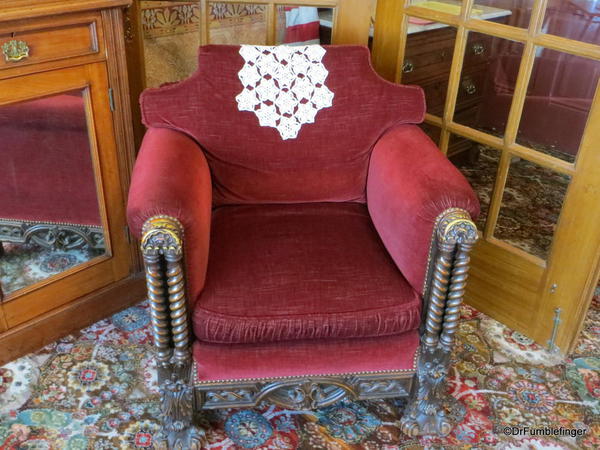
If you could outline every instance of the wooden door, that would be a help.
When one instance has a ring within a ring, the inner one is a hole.
[[[441,74],[443,90],[425,90],[429,102],[439,93],[440,110],[429,109],[425,126],[446,154],[458,142],[467,143],[475,154],[470,163],[458,162],[460,169],[469,177],[484,160],[488,162],[488,189],[480,189],[484,214],[479,224],[482,238],[474,250],[466,301],[478,309],[554,350],[568,351],[573,344],[587,310],[598,278],[600,250],[600,92],[598,81],[600,74],[600,13],[570,8],[578,2],[558,2],[551,0],[524,0],[512,1],[474,0],[433,2],[402,0],[378,0],[372,61],[381,75],[399,83],[418,69],[410,58],[419,53],[421,63]],[[431,33],[436,29],[450,30],[447,53],[423,54],[413,48],[415,29]],[[467,109],[465,98],[480,106],[469,119],[460,114]],[[467,77],[472,72],[484,75]]]
[[[4,261],[30,251],[40,251],[40,259],[30,258],[44,274],[30,280],[22,274],[13,280],[3,280],[4,295],[2,300],[3,324],[0,329],[14,327],[128,276],[132,264],[124,217],[124,198],[120,177],[110,103],[106,63],[99,62],[0,80],[0,115],[3,188],[2,201],[3,209],[0,213],[0,239],[3,243]]]

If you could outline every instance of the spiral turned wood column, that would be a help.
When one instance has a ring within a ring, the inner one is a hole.
[[[146,283],[151,312],[151,319],[154,345],[156,349],[158,364],[163,367],[169,363],[172,355],[170,327],[168,321],[168,305],[166,300],[164,279],[159,255],[144,255],[144,259],[146,276]]]
[[[454,341],[454,337],[460,315],[460,309],[465,291],[468,274],[470,258],[469,253],[473,246],[472,242],[463,244],[458,244],[458,248],[456,253],[450,281],[450,286],[447,298],[445,312],[443,322],[443,330],[440,339],[441,344],[450,351]]]
[[[444,245],[438,249],[439,254],[436,256],[432,275],[427,314],[425,324],[425,332],[421,341],[428,347],[434,347],[439,343],[439,338],[443,323],[448,286],[452,268],[452,246],[448,245]]]
[[[185,291],[184,274],[182,263],[183,253],[183,228],[177,219],[171,217],[159,215],[148,219],[143,226],[141,245],[145,265],[148,294],[152,312],[153,336],[159,362],[164,365],[174,362],[178,365],[184,365],[190,362],[187,307]]]
[[[469,264],[469,252],[478,238],[477,230],[468,213],[462,209],[454,208],[446,211],[439,217],[434,228],[432,260],[427,287],[427,308],[420,355],[417,370],[417,380],[411,393],[411,397],[401,420],[401,427],[404,433],[413,436],[429,434],[446,435],[452,430],[452,424],[461,416],[461,405],[447,394],[446,382],[450,361],[450,356],[460,313],[460,308],[465,290]]]
[[[159,379],[161,398],[161,409],[162,429],[157,435],[155,444],[156,448],[183,449],[201,449],[205,443],[205,432],[194,424],[194,396],[191,373],[192,369],[184,269],[183,264],[183,227],[177,219],[167,216],[158,215],[148,219],[143,226],[141,247],[144,259],[148,292],[152,312],[153,336],[159,362]]]
[[[184,271],[181,263],[182,258],[180,253],[177,257],[167,256],[167,272],[166,270],[169,298],[169,303],[171,322],[171,331],[174,348],[174,362],[179,365],[185,365],[188,361],[190,357],[190,346],[188,326],[187,299],[185,294]]]

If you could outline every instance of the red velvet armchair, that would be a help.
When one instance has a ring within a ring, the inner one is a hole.
[[[468,253],[478,236],[471,217],[478,215],[478,200],[465,179],[416,125],[424,119],[424,95],[419,87],[390,84],[374,74],[366,48],[354,46],[265,47],[242,46],[207,46],[200,48],[199,71],[183,82],[145,91],[141,100],[144,122],[148,129],[134,170],[128,205],[129,226],[141,238],[161,385],[165,443],[174,448],[200,448],[203,434],[193,423],[193,414],[203,409],[253,406],[263,400],[298,409],[323,407],[347,396],[356,399],[411,397],[402,420],[403,430],[411,435],[449,432],[455,408],[446,394],[445,378],[468,270]]]

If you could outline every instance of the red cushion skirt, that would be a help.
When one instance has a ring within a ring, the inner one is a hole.
[[[416,329],[420,324],[421,300],[396,267],[376,233],[365,205],[352,203],[315,203],[311,204],[236,206],[219,207],[213,213],[208,268],[205,287],[198,300],[193,315],[194,332],[199,340],[215,343],[253,343],[308,339],[369,337],[392,335]]]
[[[193,355],[196,366],[195,383],[221,381],[287,377],[320,376],[372,372],[392,372],[399,371],[414,372],[419,341],[418,331],[414,330],[400,335],[373,338],[353,339],[311,340],[248,345],[239,344],[235,345],[213,344],[197,341],[193,345]]]

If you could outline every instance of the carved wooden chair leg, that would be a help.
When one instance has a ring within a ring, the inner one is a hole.
[[[458,402],[447,393],[447,377],[454,337],[460,314],[460,309],[468,275],[469,253],[477,239],[477,230],[466,211],[459,209],[450,209],[440,216],[434,229],[434,254],[425,296],[428,301],[427,305],[425,327],[421,340],[421,351],[417,367],[417,381],[414,385],[409,402],[401,422],[402,431],[410,436],[425,435],[446,435],[450,432],[455,421],[464,414],[464,410]]]
[[[161,398],[162,431],[157,444],[158,448],[183,450],[188,449],[200,449],[205,441],[205,432],[194,425],[194,388],[192,382],[192,358],[190,348],[188,316],[183,265],[183,228],[177,219],[165,216],[155,216],[144,223],[141,246],[144,259],[153,330],[154,345],[156,351],[158,375]]]

